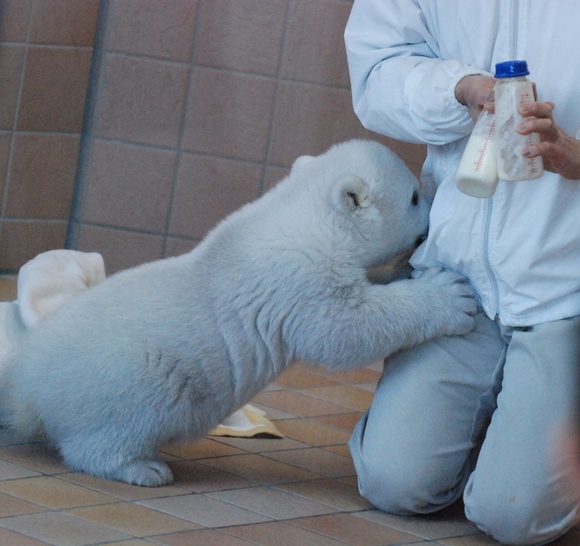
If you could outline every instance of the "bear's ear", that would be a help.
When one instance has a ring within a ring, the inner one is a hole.
[[[294,162],[292,166],[292,170],[296,168],[301,168],[301,167],[310,163],[315,159],[315,156],[312,156],[305,155],[298,157]]]
[[[354,176],[350,176],[340,180],[337,190],[337,197],[341,206],[352,212],[368,207],[372,203],[372,198],[367,183],[360,178]]]

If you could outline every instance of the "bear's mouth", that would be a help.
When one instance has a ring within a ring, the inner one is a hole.
[[[415,242],[414,248],[418,248],[427,238],[427,233],[425,233],[417,238]]]

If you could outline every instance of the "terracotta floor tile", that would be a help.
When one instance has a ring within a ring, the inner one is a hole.
[[[223,490],[245,488],[256,486],[256,483],[231,473],[192,461],[177,461],[170,464],[174,474],[175,484],[185,489],[198,493]]]
[[[439,543],[435,543],[431,542],[432,543],[427,543],[424,541],[419,541],[421,542],[405,543],[404,546],[439,546]]]
[[[219,530],[207,530],[203,529],[186,533],[154,537],[157,544],[171,546],[247,546],[250,544],[255,544],[225,533]],[[252,527],[252,525],[242,527]]]
[[[329,402],[297,392],[276,391],[270,392],[263,392],[254,398],[255,401],[265,406],[281,410],[297,416],[329,415],[349,412],[350,408],[338,404]]]
[[[160,534],[172,533],[194,529],[198,526],[190,521],[143,506],[127,503],[121,503],[113,505],[107,505],[71,510],[67,513],[111,528],[134,537],[141,537]],[[182,497],[169,497],[173,499]]]
[[[19,533],[6,529],[0,528],[0,544],[8,546],[45,546],[49,543],[44,542],[31,538],[25,536]]]
[[[0,459],[12,462],[32,469],[45,474],[55,474],[67,472],[69,471],[62,461],[57,451],[49,447],[45,444],[25,444],[0,448]]]
[[[204,438],[200,440],[168,445],[164,446],[161,451],[179,458],[186,459],[197,459],[217,457],[237,454],[242,451],[233,447],[208,438]]]
[[[351,486],[356,487],[358,490],[358,480],[357,476],[347,476],[349,477],[340,478],[335,481],[337,481],[341,482],[339,483],[344,483]]]
[[[373,394],[369,392],[350,385],[338,385],[336,386],[328,386],[304,389],[301,392],[306,395],[322,399],[330,402],[339,404],[358,411],[365,411],[369,408],[373,398]]]
[[[12,301],[16,299],[17,293],[17,280],[16,276],[11,276],[5,275],[0,277],[0,301]]]
[[[376,392],[377,382],[370,382],[366,383],[360,383],[356,384],[357,388],[370,392],[374,394]]]
[[[39,473],[31,469],[2,460],[0,460],[0,482],[3,480],[9,480],[30,477],[35,476],[39,476]]]
[[[308,480],[319,477],[319,475],[296,466],[277,461],[267,457],[255,454],[249,454],[221,458],[205,461],[204,464],[229,472],[261,484],[274,484]]]
[[[499,544],[499,543],[489,536],[482,533],[480,534],[457,538],[445,539],[440,539],[437,543],[446,546],[495,546]],[[550,546],[558,546],[556,542],[552,542]],[[570,544],[570,546],[575,546],[575,542],[574,544]]]
[[[258,544],[262,546],[294,546],[303,545],[314,546],[344,546],[345,543],[287,523],[279,522],[266,523],[236,527],[230,527],[223,529],[223,532],[252,541],[252,544]]]
[[[86,546],[133,538],[110,528],[61,512],[45,512],[43,513],[0,519],[1,526],[55,546]],[[14,546],[18,545],[17,541]]]
[[[54,477],[45,476],[16,480],[12,480],[0,483],[0,491],[36,504],[56,509],[61,509],[117,502],[116,498],[105,494],[93,491]]]
[[[332,514],[330,515],[294,520],[293,524],[300,526],[347,543],[353,546],[383,546],[396,545],[412,542],[416,542],[418,537],[389,528],[372,522],[366,521],[349,514]]]
[[[248,509],[273,519],[290,519],[331,513],[336,511],[336,509],[318,502],[274,488],[264,486],[255,488],[211,493],[207,496]]]
[[[380,370],[375,369],[371,366],[359,369],[340,372],[336,371],[326,371],[324,372],[326,376],[338,382],[347,384],[372,383],[378,382],[382,373],[382,362],[380,365]]]
[[[350,437],[351,431],[342,430],[332,427],[326,426],[316,421],[320,418],[309,418],[307,419],[295,419],[276,421],[276,425],[281,432],[286,436],[304,443],[311,446],[325,446],[330,445],[345,444]]]
[[[346,445],[337,445],[335,446],[325,446],[320,449],[322,449],[329,452],[338,454],[344,457],[351,458],[351,453],[349,447]]]
[[[420,537],[424,539],[435,540],[443,538],[462,537],[480,533],[476,526],[465,519],[459,519],[452,517],[447,517],[444,513],[425,516],[411,517],[403,517],[385,513],[375,509],[357,514],[357,516],[363,519],[384,525],[400,531],[409,533]]]
[[[201,494],[146,500],[139,503],[144,506],[209,528],[256,523],[271,520],[268,517]]]
[[[424,539],[440,546],[484,546],[499,544],[480,532],[466,520],[460,502],[436,515],[418,518],[404,518],[385,514],[373,508],[358,492],[358,484],[347,443],[354,427],[370,402],[382,369],[382,361],[363,369],[344,372],[334,372],[302,363],[290,369],[251,402],[264,409],[286,438],[280,440],[216,437],[165,446],[161,454],[174,471],[174,484],[157,488],[138,487],[70,471],[64,467],[57,452],[42,444],[23,443],[5,428],[0,428],[0,546],[97,546],[114,543],[119,546],[144,546],[148,544],[171,546],[245,546],[250,544],[266,546],[413,545],[425,544]],[[580,543],[580,526],[553,544],[557,546],[575,546]]]
[[[313,417],[312,421],[344,430],[350,435],[358,422],[364,414],[363,412],[356,412],[352,413],[348,413],[337,415],[322,416],[318,417]]]
[[[287,389],[299,389],[313,387],[317,387],[333,385],[337,385],[339,383],[326,375],[321,375],[320,370],[313,370],[306,366],[297,365],[288,369],[275,380],[275,384],[283,387]]]
[[[131,540],[116,542],[115,541],[114,546],[150,546],[152,542],[139,539],[133,539]]]
[[[46,511],[47,508],[23,500],[16,497],[0,493],[0,518]],[[2,544],[1,540],[0,544]]]
[[[271,391],[282,390],[285,388],[284,387],[275,382],[272,382],[264,387],[263,390],[264,391]]]
[[[136,500],[164,496],[169,496],[185,494],[189,494],[190,490],[171,485],[153,488],[136,486],[121,482],[106,480],[82,473],[70,473],[59,475],[57,478],[74,483],[93,491],[101,492],[124,500]]]
[[[372,509],[372,505],[359,494],[357,487],[330,479],[322,479],[297,483],[285,484],[275,487],[316,501],[336,508],[345,512],[352,511],[367,510]]]
[[[346,457],[318,448],[308,448],[308,449],[285,451],[266,454],[266,456],[282,462],[294,465],[319,474],[325,477],[342,477],[355,475],[355,471],[354,466],[350,457]]]
[[[262,404],[258,399],[263,393],[270,392],[285,392],[279,388],[278,390],[271,390],[267,391],[265,390],[258,394],[257,394],[255,398],[250,401],[251,405],[255,407],[264,412],[267,418],[271,420],[286,419],[293,418],[297,417],[293,413]]]
[[[309,447],[309,445],[287,437],[282,439],[278,438],[266,439],[246,438],[220,437],[219,441],[232,447],[237,448],[243,452],[257,453]],[[276,421],[276,426],[278,425],[279,421]]]

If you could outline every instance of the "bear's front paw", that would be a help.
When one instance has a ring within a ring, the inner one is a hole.
[[[474,290],[465,277],[455,272],[443,270],[439,268],[429,268],[417,279],[431,292],[428,298],[432,325],[436,331],[436,335],[461,335],[470,332],[475,326],[474,316],[477,310]]]

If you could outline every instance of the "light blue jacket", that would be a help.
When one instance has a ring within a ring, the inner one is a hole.
[[[517,59],[526,60],[537,87],[538,100],[555,102],[554,118],[557,124],[570,135],[576,135],[580,128],[580,1],[570,0],[355,0],[345,33],[355,112],[367,128],[396,139],[428,144],[428,155],[421,177],[438,185],[431,213],[429,236],[411,259],[417,269],[440,264],[465,274],[477,290],[486,313],[506,325],[524,326],[580,315],[580,181],[570,181],[547,171],[541,179],[514,183],[500,181],[495,195],[488,199],[479,199],[462,194],[455,186],[455,173],[473,123],[466,109],[455,99],[454,87],[463,76],[476,73],[492,75],[496,62]]]

